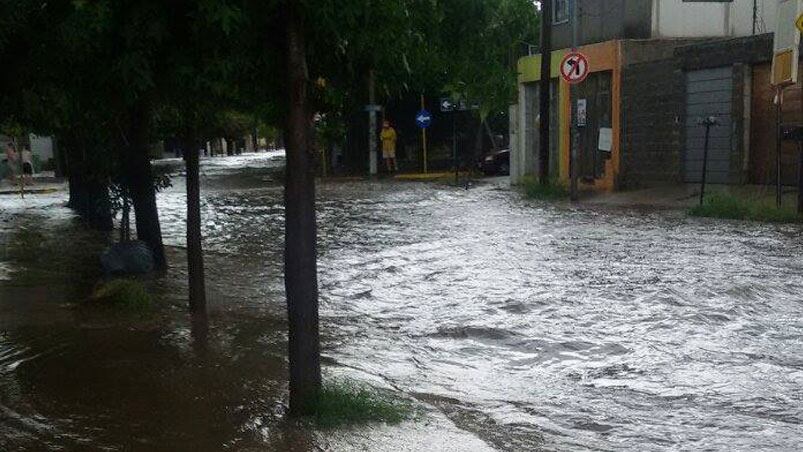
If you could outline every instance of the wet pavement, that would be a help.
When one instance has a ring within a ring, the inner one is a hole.
[[[320,268],[323,352],[327,375],[360,379],[415,399],[425,408],[424,418],[398,427],[376,426],[333,432],[311,430],[282,420],[286,370],[282,270],[282,157],[278,153],[204,160],[202,201],[210,310],[208,329],[191,323],[185,313],[184,212],[183,177],[158,198],[172,266],[167,275],[147,281],[164,304],[155,314],[139,317],[75,306],[97,280],[94,253],[106,238],[83,230],[64,206],[64,192],[26,198],[0,197],[0,449],[380,450],[628,450],[796,450],[803,439],[803,301],[802,226],[687,218],[681,211],[538,203],[489,182],[468,189],[418,182],[328,181],[319,186]]]

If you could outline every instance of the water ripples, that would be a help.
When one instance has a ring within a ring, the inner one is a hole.
[[[518,194],[486,183],[469,190],[421,183],[333,181],[319,185],[319,273],[325,360],[331,369],[350,369],[383,381],[438,409],[454,423],[498,450],[795,450],[803,440],[803,359],[799,356],[803,346],[803,244],[800,227],[686,218],[681,212],[546,204],[523,200]],[[283,311],[282,282],[283,224],[282,191],[277,184],[280,155],[251,162],[205,161],[202,212],[212,310],[232,317],[230,325],[209,332],[222,356],[215,366],[249,368],[248,387],[238,386],[237,395],[247,397],[254,390],[264,406],[274,406],[277,388],[259,386],[259,372],[281,375],[283,367],[264,369],[259,360],[283,362],[281,333]],[[134,334],[134,353],[144,362],[146,380],[160,387],[163,395],[176,388],[164,380],[187,374],[176,362],[192,361],[192,330],[174,325]],[[183,178],[177,177],[175,186],[158,195],[166,242],[173,247],[185,245]],[[0,367],[5,393],[14,393],[10,377],[42,356],[12,340],[0,348]],[[243,407],[241,428],[258,436],[276,435],[258,414],[263,405]],[[182,293],[184,270],[179,263],[160,287],[167,294]],[[196,383],[185,395],[209,385],[219,392],[225,384],[213,377]],[[232,397],[217,395],[211,399],[231,401]]]

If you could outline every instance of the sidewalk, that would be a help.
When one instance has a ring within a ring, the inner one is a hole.
[[[34,175],[33,181],[26,181],[24,189],[26,194],[33,194],[50,193],[67,189],[67,182],[62,178],[58,178],[54,177],[52,172],[44,172]],[[5,179],[0,180],[0,195],[20,195],[20,187],[17,180]]]
[[[689,185],[683,184],[650,188],[628,191],[606,192],[589,192],[580,194],[580,204],[617,206],[626,207],[649,207],[673,209],[687,209],[699,203],[699,185]],[[715,189],[711,187],[711,194]]]
[[[700,184],[681,184],[627,191],[604,193],[580,193],[580,204],[617,206],[626,207],[647,207],[671,209],[687,209],[699,204]],[[747,185],[707,185],[706,190],[706,197],[716,193],[727,193],[747,199],[770,201],[774,202],[775,196],[775,188],[767,186]],[[783,205],[795,205],[797,201],[797,190],[791,187],[784,187],[783,196]]]

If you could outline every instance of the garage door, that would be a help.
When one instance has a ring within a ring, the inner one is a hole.
[[[713,116],[717,118],[719,124],[711,129],[709,143],[707,182],[724,184],[730,182],[730,166],[732,151],[732,110],[733,82],[732,67],[727,67],[686,72],[686,137],[684,163],[685,182],[700,182],[702,173],[705,128],[697,123],[703,118]]]

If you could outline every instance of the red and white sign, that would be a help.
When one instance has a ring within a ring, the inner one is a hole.
[[[584,81],[588,75],[589,71],[589,64],[586,56],[578,52],[573,52],[567,54],[563,59],[560,66],[560,71],[563,78],[568,84],[578,84]]]

